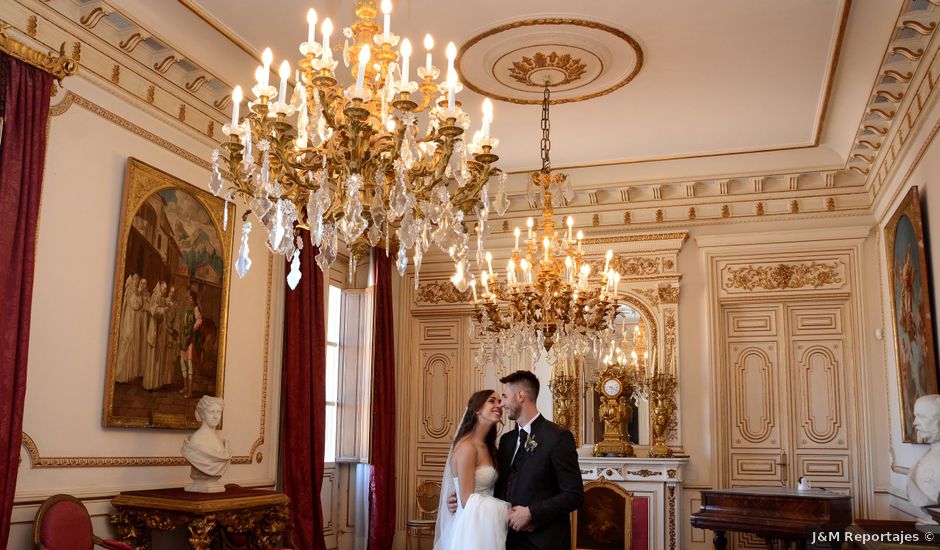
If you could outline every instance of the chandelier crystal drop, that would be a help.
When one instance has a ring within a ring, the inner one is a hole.
[[[569,355],[584,356],[590,353],[598,358],[609,349],[609,343],[617,338],[615,327],[619,312],[618,295],[621,275],[609,267],[613,252],[608,249],[603,270],[593,271],[583,251],[583,232],[574,232],[574,219],[569,216],[566,220],[566,232],[560,233],[556,228],[554,217],[555,202],[573,198],[574,194],[566,175],[552,172],[550,164],[550,86],[546,84],[542,106],[542,169],[532,174],[529,189],[529,201],[534,207],[541,199],[542,215],[537,228],[532,217],[527,220],[527,234],[520,247],[522,233],[518,227],[514,230],[515,246],[503,278],[493,270],[491,254],[487,251],[479,282],[458,267],[451,281],[459,288],[469,286],[472,290],[474,309],[470,330],[482,343],[476,359],[481,364],[499,362],[521,350],[529,351],[536,358],[544,349],[548,363],[554,363],[557,358]]]
[[[350,251],[350,272],[371,247],[382,246],[390,253],[397,245],[396,267],[403,276],[410,260],[414,264],[416,285],[422,259],[431,242],[450,256],[457,270],[468,271],[469,237],[464,215],[476,215],[476,235],[484,235],[491,205],[500,214],[508,207],[504,173],[495,167],[498,140],[489,134],[493,117],[491,101],[484,101],[481,127],[469,141],[465,135],[472,122],[456,97],[462,89],[454,65],[456,46],[448,44],[446,79],[437,81],[442,72],[432,64],[433,38],[425,36],[426,62],[416,70],[418,81],[411,81],[411,42],[390,32],[391,1],[383,0],[384,27],[374,22],[378,12],[375,0],[356,0],[356,22],[344,30],[345,42],[337,48],[330,44],[334,25],[328,17],[323,21],[318,40],[316,11],[307,12],[308,38],[299,47],[301,57],[293,70],[286,60],[280,65],[278,89],[268,83],[273,56],[269,48],[264,52],[244,118],[239,117],[243,94],[240,86],[234,89],[232,120],[222,130],[230,138],[221,145],[227,156],[213,151],[209,189],[229,202],[239,195],[246,205],[236,271],[242,278],[251,266],[248,250],[249,215],[253,215],[265,232],[267,249],[292,261],[288,280],[292,289],[300,279],[300,229],[310,229],[310,244],[320,248],[315,262],[326,272],[337,257],[341,240]],[[350,70],[350,84],[340,85],[334,49],[341,49],[341,60]],[[288,79],[294,73],[297,84],[288,96]],[[227,187],[222,166],[226,166],[232,183]],[[490,176],[496,176],[494,188],[488,189]]]

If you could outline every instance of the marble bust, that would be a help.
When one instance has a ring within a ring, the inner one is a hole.
[[[190,463],[192,484],[185,491],[207,493],[224,492],[225,486],[218,482],[231,463],[231,452],[228,443],[217,429],[220,422],[224,403],[220,397],[203,396],[197,404],[195,416],[202,424],[199,429],[184,440],[181,451],[183,457]]]
[[[929,450],[914,464],[908,475],[907,490],[910,503],[915,506],[921,507],[936,505],[940,496],[940,395],[933,394],[922,396],[916,400],[914,407],[914,426],[919,442],[931,444]]]

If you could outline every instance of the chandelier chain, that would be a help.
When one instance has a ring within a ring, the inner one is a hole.
[[[541,146],[542,172],[547,173],[551,171],[550,154],[551,145],[550,136],[550,128],[551,128],[549,116],[550,94],[550,89],[549,84],[547,81],[543,94],[541,121],[542,136],[541,141]]]

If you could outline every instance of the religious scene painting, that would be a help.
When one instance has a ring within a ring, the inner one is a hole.
[[[919,396],[938,393],[937,368],[935,355],[928,270],[918,188],[911,189],[885,227],[885,235],[894,339],[898,372],[903,442],[916,442],[913,424],[914,416],[913,411],[914,403]]]
[[[115,274],[103,423],[108,426],[168,428],[194,428],[199,426],[194,413],[199,399],[205,395],[222,397],[226,324],[233,230],[231,226],[223,229],[224,201],[135,159],[128,159]]]

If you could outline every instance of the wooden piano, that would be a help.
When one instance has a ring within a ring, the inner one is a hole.
[[[816,541],[830,544],[832,548],[841,548],[841,534],[853,521],[850,497],[820,489],[801,491],[794,489],[778,487],[764,488],[745,488],[706,490],[701,491],[701,509],[690,517],[693,527],[715,531],[714,544],[716,550],[723,550],[727,547],[726,531],[752,533],[765,539],[770,548],[774,539],[796,542],[799,548],[805,548],[807,542],[813,542],[813,533],[833,532],[836,536]]]

